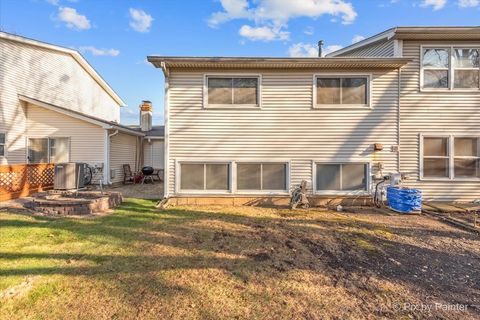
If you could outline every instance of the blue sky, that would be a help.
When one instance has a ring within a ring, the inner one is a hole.
[[[246,0],[49,0],[0,0],[0,28],[4,31],[79,50],[128,104],[121,112],[122,123],[135,125],[138,121],[138,104],[145,98],[154,103],[154,123],[163,124],[163,74],[145,61],[146,55],[213,56],[303,56],[316,55],[316,42],[323,38],[327,52],[344,46],[394,26],[422,25],[424,26],[480,25],[480,0]]]

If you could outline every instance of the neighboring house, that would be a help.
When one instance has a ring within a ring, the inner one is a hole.
[[[85,162],[99,167],[104,174],[100,178],[106,183],[115,183],[123,180],[122,164],[130,164],[133,169],[139,167],[142,159],[142,140],[145,134],[126,126],[120,125],[120,109],[125,103],[77,51],[2,32],[0,33],[0,164],[10,164],[55,162]]]
[[[307,179],[310,195],[316,197],[360,197],[369,194],[378,178],[390,172],[404,172],[410,175],[407,185],[422,189],[426,199],[451,200],[471,200],[480,197],[479,151],[480,127],[480,104],[478,50],[480,46],[480,28],[395,28],[341,50],[326,58],[237,58],[215,57],[148,57],[149,61],[165,73],[165,197],[198,197],[215,196],[239,198],[246,197],[287,196],[291,187]]]

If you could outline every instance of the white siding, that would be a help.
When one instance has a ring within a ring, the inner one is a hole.
[[[394,57],[394,40],[383,40],[385,41],[380,41],[367,45],[361,47],[357,49],[352,50],[339,55],[337,57]]]
[[[312,109],[312,88],[313,76],[323,70],[285,72],[268,70],[254,70],[248,74],[262,74],[261,109],[218,110],[202,108],[203,73],[198,71],[181,71],[171,70],[169,80],[168,111],[169,157],[168,185],[170,196],[175,190],[175,160],[182,160],[268,160],[291,161],[291,184],[298,184],[303,179],[312,182],[312,161],[340,161],[385,162],[385,172],[397,170],[397,155],[391,152],[390,146],[397,144],[397,129],[398,75],[397,70],[373,71],[372,96],[372,109]],[[373,153],[373,143],[382,143],[385,148],[380,152]]]
[[[110,180],[114,183],[122,182],[124,174],[123,171],[123,164],[129,164],[132,171],[140,169],[136,167],[136,160],[138,155],[137,150],[137,144],[139,144],[139,138],[135,136],[122,133],[118,133],[110,138],[110,170],[114,170],[116,176]]]
[[[25,141],[28,138],[65,137],[70,138],[70,161],[75,162],[85,162],[92,164],[104,163],[104,136],[105,130],[99,126],[52,111],[28,103],[27,110],[28,115],[27,122],[27,128]],[[25,162],[25,157],[22,162]]]
[[[427,199],[448,200],[471,200],[480,198],[480,182],[442,181],[419,181],[419,133],[466,134],[480,136],[480,92],[465,93],[455,92],[420,92],[420,45],[432,44],[426,41],[403,41],[403,53],[405,57],[413,58],[414,60],[402,69],[401,110],[401,160],[401,170],[411,173],[412,179],[407,181],[408,185],[420,188]],[[442,42],[446,44],[457,44],[460,42]]]
[[[25,161],[26,153],[25,147],[26,113],[16,95],[22,94],[49,103],[81,112],[107,120],[119,121],[119,106],[71,55],[10,40],[0,39],[0,131],[7,131],[8,158],[0,158],[0,164],[13,163],[21,163]]]
[[[144,143],[144,164],[147,166],[151,166],[155,168],[162,169],[164,168],[164,141],[159,139],[152,139],[149,143],[148,138],[145,138]]]

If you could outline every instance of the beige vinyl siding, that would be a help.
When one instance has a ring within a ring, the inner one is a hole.
[[[452,44],[456,45],[464,42],[448,42],[408,41],[404,40],[403,45],[403,53],[405,57],[413,58],[414,60],[402,68],[401,99],[401,171],[408,172],[412,179],[406,181],[407,185],[420,188],[426,199],[447,200],[471,200],[480,198],[480,182],[450,181],[419,181],[419,134],[433,134],[438,133],[480,136],[480,92],[447,92],[420,92],[420,46],[434,44]]]
[[[352,50],[338,55],[338,57],[394,57],[394,40],[383,40],[371,44],[363,46],[357,49]]]
[[[104,162],[104,136],[105,130],[99,126],[52,111],[46,109],[29,103],[26,108],[28,113],[27,124],[26,139],[31,138],[60,137],[68,137],[70,140],[70,161],[75,162],[85,162],[93,165]],[[21,161],[26,163],[26,157]]]
[[[358,73],[372,74],[372,87],[371,108],[350,108],[312,109],[313,75],[322,73],[322,70],[284,72],[268,70],[252,70],[247,74],[261,74],[261,108],[256,110],[248,109],[203,109],[202,102],[203,77],[210,72],[171,70],[169,80],[168,108],[169,160],[168,186],[170,195],[175,192],[175,160],[211,160],[290,161],[290,185],[299,184],[302,179],[312,182],[312,161],[333,161],[385,162],[385,172],[395,171],[397,167],[397,155],[391,152],[391,146],[397,144],[397,107],[398,75],[397,70],[367,71],[354,71]],[[380,152],[373,153],[373,143],[381,143],[386,147]],[[242,72],[234,70],[223,74],[237,74]],[[324,72],[331,74],[337,72],[329,70]],[[338,70],[339,74],[349,73]]]
[[[147,166],[151,166],[155,168],[162,169],[164,168],[164,141],[160,139],[151,139],[149,143],[148,138],[145,138],[144,143],[144,164]]]
[[[138,156],[137,147],[139,143],[139,138],[135,136],[122,133],[118,133],[110,138],[110,170],[113,170],[115,174],[115,178],[111,178],[111,182],[114,183],[123,182],[123,164],[130,164],[131,170],[134,171],[139,170],[136,166],[137,161],[136,160]]]
[[[0,164],[24,162],[26,157],[25,133],[26,129],[26,113],[18,99],[18,94],[22,94],[36,99],[62,107],[78,111],[107,120],[119,121],[119,106],[113,99],[87,72],[71,55],[44,48],[0,38],[0,131],[7,131],[7,158],[0,158]]]

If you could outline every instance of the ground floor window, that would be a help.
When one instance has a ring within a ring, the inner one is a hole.
[[[180,190],[199,190],[228,191],[230,188],[230,163],[180,163]]]
[[[283,191],[287,189],[287,164],[283,163],[237,163],[237,190],[258,190]]]
[[[0,132],[0,157],[2,157],[6,156],[6,133],[2,132]]]
[[[69,138],[63,137],[51,137],[47,138],[28,138],[28,163],[54,163],[69,162],[70,154],[70,142]]]
[[[447,135],[443,136],[421,136],[421,177],[425,178],[442,179],[449,179],[480,178],[480,162],[479,145],[480,139],[477,137]]]
[[[316,191],[367,191],[368,171],[368,165],[364,163],[316,163],[316,181],[315,185]]]

